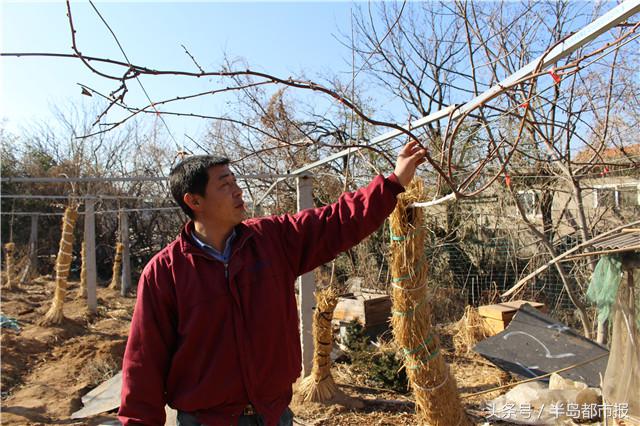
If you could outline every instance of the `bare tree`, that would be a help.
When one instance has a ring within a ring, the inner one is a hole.
[[[494,181],[505,184],[526,228],[550,257],[557,255],[558,224],[554,220],[568,221],[584,242],[597,225],[585,213],[582,178],[606,166],[600,153],[614,142],[609,135],[623,131],[612,118],[621,114],[624,107],[635,112],[623,112],[637,117],[638,83],[624,74],[637,59],[637,41],[629,38],[638,28],[633,25],[614,29],[604,37],[582,47],[558,63],[551,71],[505,89],[502,95],[479,107],[462,122],[449,123],[447,129],[438,122],[426,129],[421,135],[442,161],[448,157],[448,169],[454,182],[463,181],[479,169],[470,166],[490,156],[483,174],[475,179],[475,187]],[[402,99],[408,114],[423,116],[445,106],[463,101],[477,95],[541,55],[602,12],[599,4],[511,2],[507,3],[430,2],[406,5],[384,3],[360,8],[355,15],[356,31],[352,42],[361,61],[360,65],[381,89]],[[558,266],[558,273],[568,294],[578,311],[586,336],[592,332],[583,297],[586,273],[579,278]],[[542,211],[542,223],[530,222],[517,192],[533,181],[515,177],[531,173],[538,175],[534,185],[540,190],[538,205]],[[460,242],[461,214],[455,202],[446,208],[446,228],[439,231],[442,239],[454,247]],[[566,181],[574,204],[561,219],[551,217],[551,211],[559,181]],[[440,176],[426,176],[435,185],[440,196],[455,189],[443,184]],[[574,160],[575,152],[585,149],[592,154],[579,165]],[[459,250],[451,251],[449,257],[459,263]],[[452,135],[448,127],[464,131]]]

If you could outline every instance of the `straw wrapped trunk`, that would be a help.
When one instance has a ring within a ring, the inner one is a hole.
[[[331,323],[336,305],[338,301],[338,295],[336,290],[331,286],[315,292],[316,300],[316,308],[313,315],[312,330],[314,341],[314,354],[311,374],[303,379],[298,388],[298,392],[302,400],[306,402],[324,402],[328,401],[341,392],[335,383],[331,374],[331,360],[330,356],[333,345],[333,335]]]
[[[121,275],[122,257],[124,246],[121,242],[116,243],[116,248],[112,273],[112,278],[111,282],[109,286],[110,289],[119,289],[121,285]]]
[[[47,325],[60,324],[64,318],[63,307],[67,286],[67,280],[69,273],[72,258],[73,236],[73,232],[78,215],[77,210],[77,206],[71,206],[66,208],[63,218],[62,227],[62,232],[59,249],[56,262],[56,286],[54,296],[51,307],[42,320],[40,324]]]
[[[314,340],[314,354],[311,374],[302,379],[297,389],[296,398],[300,403],[313,402],[339,404],[351,409],[355,409],[364,407],[364,402],[347,395],[338,388],[331,373],[332,362],[330,357],[333,346],[333,333],[331,324],[335,308],[338,301],[338,291],[333,285],[316,292],[316,307],[313,318],[312,329]]]
[[[14,263],[15,243],[11,242],[9,242],[4,245],[6,253],[5,262],[6,288],[13,289],[17,288],[17,282],[14,276]]]
[[[427,273],[427,266],[424,247],[423,212],[419,209],[409,208],[410,204],[423,199],[423,184],[415,178],[405,192],[399,196],[396,208],[390,217],[391,239],[391,262],[393,315],[392,320],[394,339],[404,355],[404,364],[410,384],[415,396],[417,415],[420,423],[432,426],[444,426],[471,425],[462,407],[455,379],[450,372],[440,351],[440,342],[431,325],[431,309],[427,299],[426,277]]]
[[[87,275],[86,252],[86,243],[83,239],[81,246],[81,267],[80,280],[80,284],[77,291],[76,298],[87,298]]]

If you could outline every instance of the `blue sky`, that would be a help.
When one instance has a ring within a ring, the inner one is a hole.
[[[233,2],[97,2],[96,5],[119,39],[132,63],[160,69],[197,70],[180,45],[185,45],[203,67],[209,70],[218,70],[225,54],[232,58],[245,58],[252,68],[281,76],[298,75],[303,71],[308,78],[317,80],[326,75],[350,73],[350,52],[336,40],[340,30],[349,32],[352,2]],[[80,94],[79,82],[106,93],[117,87],[115,83],[95,75],[78,60],[46,58],[4,58],[0,59],[1,98],[0,114],[9,130],[18,131],[36,121],[50,120],[52,105],[84,105],[96,101]],[[49,2],[0,2],[2,36],[0,44],[2,52],[48,52],[71,53],[71,40],[64,1]],[[71,2],[79,50],[86,55],[124,60],[115,42],[87,1]],[[144,77],[142,81],[152,100],[156,101],[180,94],[195,92],[211,87],[211,83],[195,79]],[[206,128],[203,120],[169,119],[169,125],[176,138],[182,141],[184,132],[195,137]],[[210,100],[200,100],[188,105],[192,112],[211,113],[211,109],[224,109],[222,98],[216,98],[213,105]],[[129,82],[128,102],[141,105],[144,98],[136,82]]]
[[[198,71],[181,46],[185,45],[203,67],[210,71],[219,69],[225,55],[231,58],[244,58],[252,69],[283,77],[303,75],[321,83],[324,77],[338,75],[348,82],[351,72],[351,51],[337,40],[341,33],[350,33],[352,10],[356,7],[366,8],[369,3],[341,1],[307,2],[166,2],[162,1],[108,2],[95,0],[97,7],[114,31],[131,61],[136,64],[158,69]],[[78,60],[72,59],[1,57],[0,62],[0,119],[6,119],[5,126],[16,134],[36,122],[53,121],[52,110],[54,105],[64,110],[71,105],[88,109],[96,104],[96,98],[83,97],[78,83],[85,84],[103,93],[109,93],[117,87],[117,83],[95,75]],[[72,53],[65,1],[60,0],[43,2],[0,0],[0,51],[5,52],[45,52]],[[123,56],[110,33],[86,0],[71,2],[79,49],[86,55],[123,60]],[[141,79],[153,102],[219,87],[214,80],[189,78],[145,76]],[[197,139],[211,123],[200,119],[164,117],[178,144],[190,146],[185,134]],[[169,109],[209,115],[221,115],[228,111],[228,97],[218,96],[198,99]],[[397,120],[405,121],[398,98],[376,99],[375,104],[379,109],[373,117],[389,120],[395,114]],[[127,101],[132,106],[144,106],[147,102],[136,82],[129,81]],[[320,113],[331,102],[326,96],[305,92],[306,99],[319,106]],[[366,95],[376,97],[380,92],[371,87]],[[577,3],[576,9],[588,9],[590,3]],[[366,77],[362,73],[356,81],[359,85]]]

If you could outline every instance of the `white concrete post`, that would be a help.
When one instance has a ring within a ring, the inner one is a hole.
[[[121,277],[121,295],[125,297],[131,286],[131,278],[130,255],[129,226],[127,212],[120,211],[119,215],[120,223],[120,234],[121,242],[123,245]]]
[[[31,217],[31,222],[30,235],[28,249],[29,262],[23,273],[19,280],[20,284],[24,284],[28,279],[37,274],[38,262],[37,250],[38,228],[38,221],[39,215],[34,213]]]
[[[314,349],[314,344],[312,332],[312,327],[313,313],[315,305],[315,284],[314,271],[309,271],[298,278],[299,300],[300,326],[302,353],[302,373],[303,377],[309,375],[311,371]],[[297,197],[298,211],[314,207],[312,195],[313,183],[311,175],[304,175],[297,178]]]
[[[95,226],[95,198],[85,198],[84,238],[85,240],[85,253],[87,273],[87,304],[90,313],[96,313],[97,309],[97,299],[96,290],[97,282],[96,259]]]
[[[38,223],[39,215],[35,214],[31,216],[31,224],[29,244],[29,250],[30,266],[34,272],[37,271],[38,263],[37,249],[38,231]]]

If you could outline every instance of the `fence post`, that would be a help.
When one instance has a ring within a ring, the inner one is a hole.
[[[314,345],[312,331],[313,312],[315,305],[315,282],[314,271],[309,271],[298,278],[299,300],[300,326],[302,353],[302,373],[303,377],[311,373],[314,349]],[[312,196],[313,184],[311,175],[302,175],[297,178],[297,203],[298,211],[313,207],[313,200]]]
[[[38,257],[37,253],[38,247],[37,248],[38,232],[38,223],[39,215],[35,214],[31,216],[31,227],[29,245],[29,255],[30,261],[31,271],[37,271],[38,265]]]
[[[38,222],[39,214],[31,214],[31,222],[30,235],[28,247],[28,251],[29,259],[28,264],[23,273],[20,279],[20,284],[24,284],[28,280],[37,273],[38,263],[37,247],[38,231]]]
[[[130,255],[129,226],[128,216],[127,212],[120,211],[119,215],[120,221],[120,234],[121,242],[123,245],[122,264],[121,295],[125,297],[131,286],[131,278]]]
[[[85,202],[84,235],[85,239],[85,253],[87,272],[87,304],[90,313],[95,314],[97,310],[97,297],[96,292],[97,282],[96,259],[95,224],[95,198],[91,197],[86,197]]]

